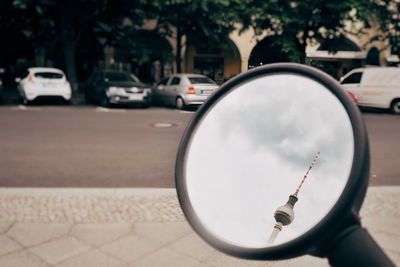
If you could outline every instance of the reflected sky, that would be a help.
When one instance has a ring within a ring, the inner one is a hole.
[[[268,247],[267,241],[275,223],[273,215],[277,208],[286,203],[290,194],[293,194],[316,154],[320,150],[320,157],[305,182],[298,196],[299,199],[295,206],[295,218],[291,225],[284,226],[274,245],[283,243],[299,236],[311,228],[321,220],[338,199],[346,184],[352,163],[354,146],[352,127],[347,114],[342,105],[331,92],[313,80],[301,76],[285,74],[278,74],[255,79],[237,88],[221,99],[205,116],[192,137],[186,160],[185,173],[190,200],[193,207],[202,222],[213,234],[230,243],[251,248]]]

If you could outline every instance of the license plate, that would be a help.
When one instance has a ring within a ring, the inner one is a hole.
[[[139,100],[137,101],[142,100],[143,100],[143,95],[130,95],[129,98],[129,100]]]
[[[201,94],[212,94],[213,92],[214,91],[209,89],[207,90],[201,90]]]

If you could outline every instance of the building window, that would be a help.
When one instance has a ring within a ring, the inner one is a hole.
[[[205,75],[215,80],[220,80],[223,78],[224,68],[224,59],[221,57],[195,57],[194,60],[194,69],[193,67],[194,73],[196,73]]]

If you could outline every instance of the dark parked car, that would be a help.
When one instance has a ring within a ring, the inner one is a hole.
[[[5,71],[5,69],[4,68],[0,68],[0,102],[1,104],[3,100],[4,90],[4,86],[3,81],[4,83],[3,75]]]
[[[4,92],[2,79],[0,76],[0,103],[2,103],[3,97],[3,90]]]
[[[85,89],[85,98],[87,103],[96,103],[104,106],[108,106],[112,104],[139,104],[143,107],[148,107],[151,102],[151,87],[144,84],[133,74],[126,72],[111,70],[109,71],[100,71],[93,73],[84,85]]]

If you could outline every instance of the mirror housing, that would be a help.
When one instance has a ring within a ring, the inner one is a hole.
[[[359,110],[353,101],[335,80],[321,71],[307,66],[290,63],[277,63],[254,68],[247,72],[239,75],[228,81],[198,110],[185,132],[181,141],[177,156],[175,172],[178,197],[185,216],[192,227],[204,240],[217,249],[232,256],[249,259],[264,259],[273,260],[290,258],[306,254],[321,256],[326,256],[328,252],[336,243],[341,231],[346,228],[359,223],[358,214],[366,192],[369,172],[369,154],[367,133]],[[218,105],[220,100],[238,87],[261,77],[271,76],[278,74],[292,74],[305,77],[318,83],[330,91],[341,104],[348,115],[354,136],[354,153],[349,176],[345,186],[337,201],[324,218],[304,234],[290,241],[270,247],[250,248],[231,243],[210,232],[193,207],[187,185],[185,165],[192,138],[209,112]]]

